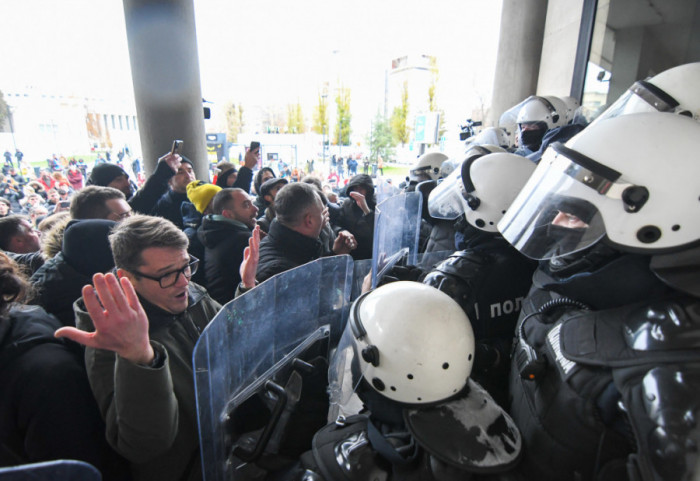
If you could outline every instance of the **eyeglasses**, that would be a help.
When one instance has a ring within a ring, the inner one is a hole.
[[[158,277],[150,276],[137,271],[131,271],[137,275],[158,282],[161,288],[168,288],[174,285],[178,282],[180,275],[184,275],[189,280],[197,271],[199,263],[199,259],[191,255],[189,257],[190,262],[187,265],[180,269],[168,272]]]

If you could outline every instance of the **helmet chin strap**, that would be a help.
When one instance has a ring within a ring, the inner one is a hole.
[[[356,393],[363,402],[366,408],[370,411],[372,419],[376,419],[380,424],[387,424],[396,427],[403,427],[404,423],[403,414],[403,405],[395,401],[388,399],[380,394],[370,386],[367,380],[363,378],[357,387]]]

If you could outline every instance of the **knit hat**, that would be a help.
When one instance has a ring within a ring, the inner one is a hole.
[[[260,188],[260,196],[264,199],[265,195],[268,195],[275,186],[279,184],[286,184],[288,183],[287,179],[283,178],[272,178],[264,182]]]
[[[237,174],[238,170],[234,167],[232,167],[225,170],[218,174],[216,184],[217,185],[223,188],[226,188],[228,179],[231,175],[235,173]]]
[[[85,220],[72,220],[67,226],[64,233],[61,251],[67,263],[77,271],[86,276],[91,276],[96,273],[105,273],[110,271],[114,266],[113,258],[108,236],[112,228],[116,225],[115,221],[100,219],[87,219]]]
[[[181,156],[181,162],[184,162],[190,164],[194,169],[194,163],[188,158],[183,155],[179,155]]]
[[[186,189],[188,199],[192,202],[199,213],[204,213],[204,212],[215,195],[222,189],[218,186],[200,181],[193,181],[188,184]]]
[[[87,185],[108,186],[113,180],[122,175],[128,175],[122,168],[116,165],[108,163],[101,163],[94,167],[87,181]]]

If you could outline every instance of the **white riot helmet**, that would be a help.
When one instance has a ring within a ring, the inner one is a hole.
[[[470,145],[494,145],[499,146],[504,149],[507,149],[510,145],[509,137],[504,128],[496,127],[489,127],[484,129],[472,138]]]
[[[635,82],[617,101],[602,113],[596,121],[621,115],[646,112],[663,112],[680,114],[700,120],[700,69],[700,61],[675,67],[667,70],[649,79]]]
[[[557,115],[556,118],[557,119],[554,123],[554,127],[562,126],[567,124],[567,119],[566,115],[567,111],[567,106],[565,102],[560,98],[555,96],[543,96],[553,106]]]
[[[517,120],[518,114],[523,105],[527,102],[528,98],[510,108],[501,114],[498,121],[498,127],[504,130],[508,138],[509,147],[513,147],[515,144],[515,140],[517,133]]]
[[[478,229],[489,232],[497,232],[497,224],[536,168],[536,164],[529,159],[525,157],[509,153],[495,153],[475,158],[462,164],[462,173],[461,177],[463,185],[462,198],[464,202],[464,211],[467,222]]]
[[[430,215],[434,218],[439,219],[452,220],[456,219],[465,212],[468,207],[466,202],[463,179],[462,178],[464,166],[467,162],[472,162],[478,158],[493,153],[505,153],[504,149],[495,145],[472,145],[467,150],[462,160],[456,166],[453,172],[440,183],[436,188],[432,190],[428,199],[428,207]]]
[[[422,155],[417,161],[414,167],[409,172],[410,180],[414,182],[420,182],[428,180],[438,180],[440,177],[440,169],[444,161],[448,159],[448,156],[440,152],[430,152]]]
[[[535,259],[549,259],[581,251],[601,240],[620,250],[651,254],[679,251],[700,241],[700,185],[697,180],[700,176],[700,123],[684,116],[659,113],[641,113],[611,118],[592,124],[564,145],[556,144],[545,152],[534,173],[497,227],[506,239],[525,255]]]
[[[558,125],[560,116],[553,105],[547,98],[536,96],[530,96],[521,107],[518,113],[517,120],[518,125],[529,123],[544,123],[547,130],[551,129]]]
[[[566,116],[565,124],[572,124],[580,108],[580,102],[575,98],[571,96],[565,96],[560,98],[566,104],[566,111],[565,118]]]
[[[433,287],[416,282],[400,281],[382,286],[358,298],[353,305],[346,328],[331,363],[329,385],[332,404],[346,402],[363,377],[377,393],[391,400],[407,404],[428,404],[448,399],[459,393],[466,385],[473,365],[475,344],[472,328],[468,318],[459,305],[446,294]],[[352,373],[352,383],[346,378]]]

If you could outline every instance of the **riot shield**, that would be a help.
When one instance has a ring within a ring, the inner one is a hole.
[[[372,259],[363,259],[365,260],[354,261],[353,266],[353,274],[352,283],[351,296],[350,300],[353,301],[358,298],[361,294],[362,287],[363,281],[366,275],[371,272],[372,264]]]
[[[372,265],[372,288],[376,287],[378,279],[395,264],[405,256],[407,264],[415,265],[418,251],[418,243],[421,217],[422,195],[418,192],[410,192],[390,197],[376,207]]]
[[[377,205],[381,203],[385,200],[399,193],[399,189],[392,184],[391,179],[385,178],[379,178],[375,188],[376,198]]]
[[[352,268],[350,256],[334,256],[321,259],[272,277],[252,290],[226,304],[203,332],[194,350],[193,359],[204,480],[234,480],[253,479],[283,463],[283,459],[293,459],[311,447],[311,439],[316,430],[326,424],[328,402],[326,389],[329,340],[331,336],[340,337],[349,308]]]
[[[29,480],[36,481],[100,481],[102,477],[99,471],[93,466],[85,462],[73,460],[58,460],[54,461],[29,464],[4,468],[0,468],[0,481],[25,481]]]

